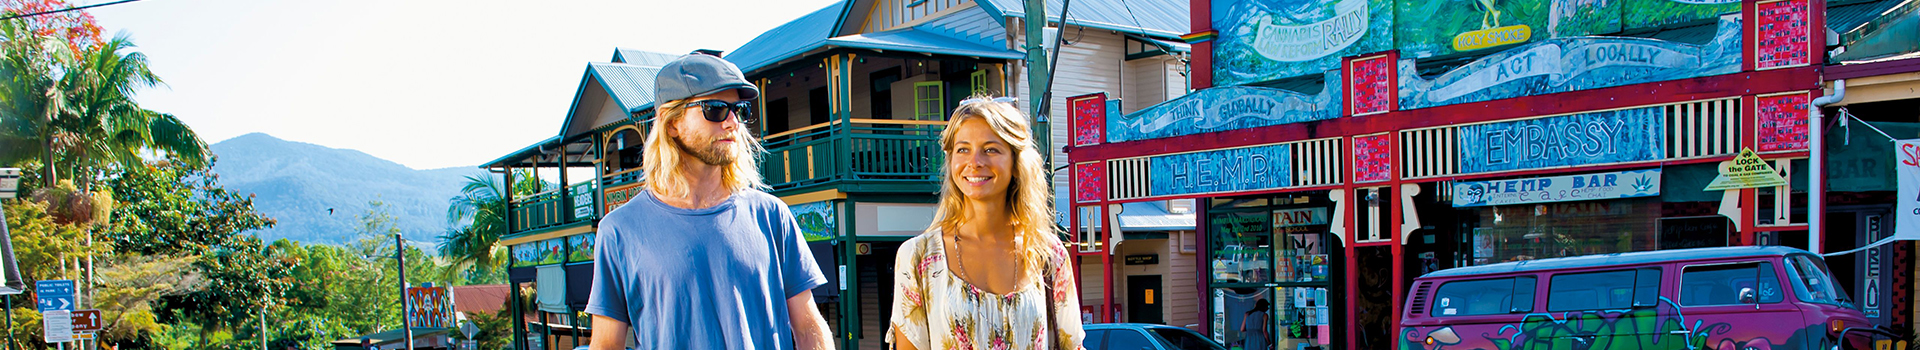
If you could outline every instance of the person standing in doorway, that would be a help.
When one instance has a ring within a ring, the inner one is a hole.
[[[759,92],[734,65],[708,52],[695,52],[662,66],[655,82],[656,116],[644,143],[645,190],[601,220],[596,243],[593,284],[585,311],[593,316],[592,349],[605,350],[624,349],[630,331],[639,349],[831,349],[831,336],[810,291],[826,281],[808,249],[793,214],[781,200],[765,192],[756,164],[761,147],[747,128],[755,116],[751,107]]]
[[[1067,253],[1054,228],[1047,174],[1026,118],[1008,99],[975,98],[962,101],[940,136],[946,163],[941,169],[941,190],[931,228],[902,244],[896,261],[895,298],[886,340],[897,349],[1004,349],[1031,350],[1080,348],[1083,337],[1076,289]]]
[[[1242,350],[1267,350],[1271,341],[1271,332],[1269,328],[1272,303],[1264,297],[1256,300],[1255,305],[1243,314],[1239,331],[1242,338]]]

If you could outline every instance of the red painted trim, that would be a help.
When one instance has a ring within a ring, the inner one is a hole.
[[[1841,79],[1849,79],[1872,76],[1896,74],[1903,73],[1920,72],[1920,58],[1910,58],[1888,61],[1856,64],[1832,65],[1824,67],[1824,80],[1829,81]]]
[[[1340,201],[1345,204],[1346,215],[1343,219],[1348,230],[1343,241],[1344,258],[1342,264],[1345,271],[1344,278],[1346,284],[1340,299],[1343,300],[1345,317],[1341,325],[1345,330],[1344,344],[1358,344],[1357,339],[1358,321],[1357,323],[1358,298],[1352,297],[1358,289],[1357,244],[1358,233],[1354,231],[1357,227],[1357,217],[1356,204],[1353,200],[1356,193],[1352,188],[1347,188]]]
[[[1754,72],[1757,66],[1756,60],[1757,38],[1757,23],[1756,0],[1746,0],[1741,2],[1741,9],[1742,25],[1747,28],[1742,28],[1741,61],[1740,71],[1745,72]]]
[[[1799,67],[1658,82],[1618,87],[1524,97],[1392,112],[1381,114],[1261,127],[1157,139],[1123,142],[1076,148],[1070,156],[1074,162],[1123,158],[1305,140],[1338,136],[1360,135],[1409,129],[1489,122],[1640,106],[1645,106],[1748,95],[1815,89],[1819,83],[1818,66]],[[1747,140],[1752,138],[1752,113],[1747,113]],[[1746,111],[1754,107],[1748,102]]]
[[[1132,198],[1124,200],[1109,201],[1116,204],[1167,200],[1176,199],[1198,199],[1245,196],[1284,193],[1338,189],[1343,188],[1344,184],[1325,185],[1302,187],[1292,187],[1232,192],[1214,192],[1202,194],[1197,194]]]
[[[1191,87],[1196,90],[1208,88],[1213,86],[1213,78],[1211,70],[1213,52],[1212,47],[1218,39],[1191,44],[1191,50],[1189,66],[1189,72],[1191,76]],[[1198,3],[1205,0],[1193,0]],[[1195,11],[1196,15],[1203,11]],[[1195,21],[1196,24],[1204,21]]]
[[[1391,266],[1391,299],[1388,303],[1391,334],[1398,337],[1397,325],[1401,324],[1401,313],[1396,311],[1401,310],[1407,287],[1404,283],[1406,271],[1402,262],[1406,261],[1404,254],[1405,237],[1402,236],[1404,221],[1404,207],[1401,198],[1406,195],[1401,187],[1403,180],[1399,175],[1398,167],[1390,166],[1389,174],[1390,206],[1388,222],[1395,224],[1387,226],[1392,229],[1388,234],[1391,240],[1390,258],[1393,262]],[[1397,133],[1388,133],[1389,164],[1403,164],[1399,151],[1403,147]],[[1397,348],[1399,341],[1392,341],[1393,348]]]
[[[1805,224],[1797,224],[1799,225],[1776,226],[1757,226],[1753,228],[1753,232],[1773,232],[1790,231],[1807,230],[1809,225]]]

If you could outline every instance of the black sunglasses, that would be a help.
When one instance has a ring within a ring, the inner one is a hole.
[[[688,107],[696,106],[701,107],[706,120],[717,123],[724,122],[728,117],[728,112],[730,111],[737,116],[743,124],[749,124],[754,123],[756,119],[752,108],[753,104],[752,101],[729,102],[720,100],[701,100],[687,103]]]

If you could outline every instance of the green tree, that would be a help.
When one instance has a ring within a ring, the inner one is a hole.
[[[210,172],[210,167],[196,167],[173,161],[160,161],[129,167],[121,167],[106,181],[118,204],[112,211],[115,218],[103,232],[103,238],[119,252],[137,254],[178,255],[198,254],[234,241],[240,232],[273,226],[276,221],[255,211],[251,194],[244,195],[227,190],[219,184],[217,175]]]
[[[235,240],[203,255],[194,265],[205,276],[206,284],[204,288],[179,295],[161,298],[163,319],[194,322],[201,326],[199,347],[208,347],[207,336],[218,329],[232,332],[236,340],[255,339],[260,312],[281,303],[286,291],[294,284],[290,274],[295,261],[268,248],[257,239],[249,237]]]

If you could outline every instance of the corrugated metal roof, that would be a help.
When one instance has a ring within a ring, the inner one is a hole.
[[[1827,18],[1826,25],[1829,29],[1839,33],[1846,33],[1858,28],[1896,6],[1912,0],[1875,0],[1871,1],[1834,4],[1830,3],[1826,11]]]
[[[783,59],[795,57],[805,52],[822,47],[824,43],[832,34],[846,3],[838,2],[808,14],[761,34],[732,52],[726,54],[725,58],[734,63],[744,72],[751,74],[756,70],[769,66]]]
[[[1190,21],[1190,4],[1188,0],[1074,0],[1068,18],[1069,24],[1134,33],[1144,33],[1149,36],[1166,39],[1175,39],[1191,30]],[[1003,17],[1021,17],[1025,15],[1024,0],[975,0],[990,13]],[[1062,7],[1062,0],[1046,0],[1047,17],[1050,22],[1059,22],[1058,10]]]
[[[1179,230],[1194,230],[1196,224],[1195,215],[1191,213],[1185,214],[1172,214],[1167,212],[1163,206],[1163,202],[1138,202],[1134,203],[1124,203],[1118,218],[1122,231],[1139,230],[1168,231]]]
[[[672,54],[621,48],[617,48],[612,60],[615,63],[623,63],[642,66],[659,67],[663,66],[667,63],[683,55],[681,54]]]
[[[545,150],[559,147],[560,143],[560,137],[556,135],[523,148],[491,161],[484,163],[479,168],[487,168],[513,166],[518,167],[528,166],[527,160],[538,157]]]
[[[1007,31],[1003,22],[978,6],[955,13],[931,20],[914,28],[999,48],[1009,47],[1006,42]]]
[[[611,95],[630,113],[651,107],[654,102],[654,82],[660,70],[655,66],[646,66],[618,63],[589,63],[589,74],[598,79],[602,87]]]
[[[919,52],[948,55],[1008,59],[1016,59],[1025,57],[1018,52],[1002,47],[987,46],[979,43],[920,29],[918,27],[867,34],[852,35],[828,39],[826,44],[855,48]]]

